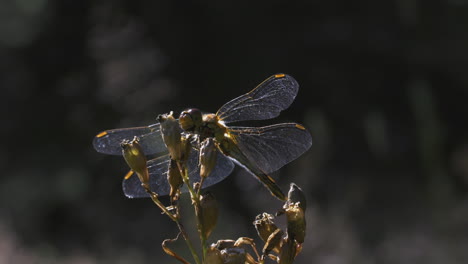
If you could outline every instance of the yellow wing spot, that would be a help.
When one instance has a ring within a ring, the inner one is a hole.
[[[306,130],[305,127],[299,124],[295,124],[295,127],[302,130]]]
[[[100,138],[108,134],[106,131],[102,131],[104,132],[100,132],[96,137]]]
[[[124,179],[127,180],[134,174],[133,170],[131,170],[125,175]]]
[[[276,73],[275,78],[281,78],[285,77],[285,74],[277,74]]]

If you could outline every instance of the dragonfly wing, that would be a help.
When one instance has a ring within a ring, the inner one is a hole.
[[[229,158],[222,154],[223,153],[218,152],[216,165],[212,172],[210,174],[204,181],[202,188],[205,188],[211,186],[220,182],[230,175],[232,172],[235,166],[233,162]]]
[[[150,180],[150,189],[155,192],[159,195],[165,195],[169,194],[170,187],[167,181],[167,174],[168,168],[170,161],[170,155],[165,155],[148,161],[147,164]],[[136,175],[132,175],[129,179],[124,179],[122,184],[124,193],[128,198],[144,198],[149,197],[145,190],[141,185],[141,183],[139,179]]]
[[[101,132],[94,138],[93,143],[95,150],[101,153],[113,155],[122,155],[122,150],[120,145],[123,140],[132,140],[136,135],[139,139],[139,143],[142,147],[145,156],[167,151],[161,135],[159,122],[149,126],[129,128],[108,130]]]
[[[218,153],[215,167],[210,174],[204,181],[202,188],[206,188],[213,185],[218,183],[223,180],[230,175],[235,165],[229,158],[220,153]],[[192,187],[193,184],[200,181],[199,152],[198,150],[192,149],[189,159],[187,163],[187,167],[189,172],[189,176]],[[188,192],[187,188],[185,186],[182,188],[182,192]]]
[[[148,161],[147,165],[150,181],[150,189],[154,192],[160,196],[164,196],[170,194],[170,186],[167,179],[168,170],[170,162],[170,155],[165,155]],[[123,180],[123,190],[125,195],[130,198],[144,198],[149,197],[148,193],[145,190],[141,185],[140,181],[137,176],[133,176]],[[198,151],[194,150],[193,149],[187,162],[187,166],[189,174],[189,177],[194,178],[199,180],[198,157]],[[188,191],[186,187],[182,187],[182,192],[186,192]]]
[[[289,107],[294,100],[297,94],[299,86],[296,80],[291,76],[283,74],[277,74],[268,78],[251,91],[248,93],[234,99],[224,105],[218,110],[217,115],[222,121],[226,123],[249,120],[263,120],[277,117],[281,111]]]
[[[254,164],[261,170],[266,173],[270,173],[279,169],[283,166],[297,158],[311,147],[312,143],[312,138],[308,131],[301,125],[294,123],[284,123],[261,127],[229,127],[229,131],[243,154]]]
[[[147,165],[150,179],[150,189],[154,192],[161,196],[168,195],[170,192],[170,186],[167,180],[167,174],[170,161],[170,155],[165,155],[148,161]],[[217,155],[217,162],[215,167],[210,175],[204,180],[203,188],[213,185],[223,180],[232,172],[234,165],[230,159],[220,153]],[[125,195],[130,198],[145,198],[149,196],[141,185],[140,180],[134,174],[132,177],[123,180],[123,190]],[[199,156],[199,153],[196,149],[192,149],[187,163],[187,167],[191,184],[193,184],[200,181]],[[183,192],[188,192],[188,188],[184,186],[181,190]]]

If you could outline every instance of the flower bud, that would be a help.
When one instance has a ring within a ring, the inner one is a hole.
[[[141,147],[136,136],[132,141],[124,140],[121,144],[122,150],[122,154],[126,162],[132,170],[136,173],[140,180],[143,185],[149,188],[149,175],[147,167],[147,160]]]
[[[180,171],[175,160],[171,159],[170,162],[167,175],[167,179],[170,186],[170,196],[172,201],[177,200],[180,192],[179,193],[181,185],[182,187],[183,182],[182,175],[181,177]]]
[[[179,123],[173,116],[172,111],[168,114],[159,115],[158,120],[160,123],[162,136],[165,144],[171,156],[171,158],[178,161],[182,158],[181,131],[182,133],[181,127],[180,129]]]
[[[218,152],[213,138],[206,138],[202,143],[200,149],[200,158],[199,156],[200,164],[200,176],[203,178],[207,178],[215,167],[217,159],[217,156]]]
[[[216,200],[213,195],[209,191],[201,196],[199,208],[197,215],[199,218],[199,222],[201,223],[202,233],[207,239],[217,223],[218,215],[218,204]]]

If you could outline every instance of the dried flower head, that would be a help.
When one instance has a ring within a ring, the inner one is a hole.
[[[129,166],[137,175],[143,185],[149,188],[149,174],[147,168],[147,160],[141,147],[136,136],[132,141],[125,140],[121,143],[122,153],[124,158],[126,162]]]
[[[288,239],[295,240],[299,243],[302,244],[304,241],[306,230],[306,222],[304,212],[300,206],[300,202],[296,202],[298,203],[289,204],[287,208],[286,207],[285,212],[287,219],[287,229]]]
[[[182,159],[183,150],[181,142],[181,136],[182,130],[179,125],[179,123],[173,116],[173,111],[168,114],[158,115],[158,120],[160,123],[162,136],[165,144],[170,154],[172,159],[177,160],[177,161]]]
[[[262,213],[264,214],[257,215],[254,222],[253,223],[256,229],[259,236],[262,240],[266,242],[267,241],[269,236],[278,228],[274,223],[273,221],[274,217],[270,214],[266,213]]]
[[[287,229],[288,239],[295,240],[300,244],[304,242],[306,227],[305,211],[306,207],[306,200],[305,195],[300,187],[293,183],[291,183],[289,192],[288,193],[288,199],[283,208],[286,215],[287,221]]]
[[[170,186],[170,191],[169,195],[170,195],[172,201],[178,200],[178,199],[180,192],[180,188],[183,184],[183,181],[182,176],[175,160],[171,159],[168,170],[167,179]]]
[[[284,233],[281,229],[277,228],[273,233],[272,232],[265,243],[264,247],[263,248],[262,253],[264,256],[271,252],[272,250],[276,252],[277,253],[279,253],[281,247],[284,234]]]
[[[224,264],[223,259],[221,253],[221,252],[218,248],[217,249],[215,244],[212,244],[208,249],[205,258],[205,263],[214,264]]]
[[[218,151],[217,150],[214,139],[212,138],[206,138],[202,143],[200,149],[200,158],[199,156],[200,164],[200,175],[203,179],[204,178],[208,177],[214,168],[216,164]]]

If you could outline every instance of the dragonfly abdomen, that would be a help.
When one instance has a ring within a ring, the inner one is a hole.
[[[225,136],[217,145],[220,151],[225,155],[229,157],[252,174],[262,183],[267,187],[271,194],[281,200],[287,200],[284,194],[279,187],[275,182],[274,179],[269,176],[251,162],[242,152],[235,143],[233,137],[229,137]]]

